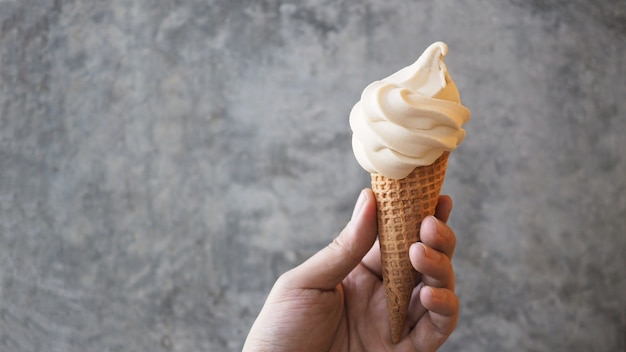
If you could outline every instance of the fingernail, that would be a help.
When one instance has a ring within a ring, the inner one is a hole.
[[[428,216],[422,221],[421,230],[422,236],[427,237],[437,233],[438,231],[438,226],[436,220],[433,216]]]
[[[422,249],[426,258],[428,258],[432,260],[439,260],[441,256],[441,254],[435,250],[432,249],[420,242],[418,242]]]
[[[429,218],[432,218],[428,221],[432,221],[436,230],[437,234],[443,238],[447,238],[449,236],[448,232],[443,230],[441,227],[440,221],[436,218],[433,216],[429,216]]]
[[[436,289],[432,287],[429,287],[430,295],[431,293],[432,297],[437,299],[442,300],[446,298],[447,296],[446,290]]]
[[[353,220],[358,216],[356,215],[360,214],[367,200],[367,193],[363,190],[362,190],[358,198],[353,211],[352,215],[351,220]]]

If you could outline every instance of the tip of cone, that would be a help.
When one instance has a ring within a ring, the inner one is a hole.
[[[405,324],[400,324],[399,321],[393,321],[391,325],[391,335],[392,343],[395,344],[399,343],[401,339],[402,335],[403,325]]]

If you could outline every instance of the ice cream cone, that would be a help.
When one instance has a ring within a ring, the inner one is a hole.
[[[417,284],[420,275],[411,265],[408,253],[411,244],[418,241],[421,223],[426,216],[434,214],[444,179],[449,152],[445,152],[433,164],[416,168],[405,178],[396,180],[388,178],[379,174],[371,174],[372,180],[372,188],[376,197],[378,213],[378,231],[381,253],[383,273],[383,279],[386,291],[386,299],[391,329],[392,341],[397,344],[401,338],[413,289]]]

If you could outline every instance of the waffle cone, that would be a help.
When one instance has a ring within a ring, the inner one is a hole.
[[[411,265],[408,253],[411,244],[418,241],[421,223],[426,216],[434,214],[444,179],[449,151],[445,153],[431,165],[418,167],[405,178],[396,180],[388,178],[379,174],[371,174],[372,182],[372,188],[376,197],[378,222],[378,232],[380,245],[383,273],[383,279],[386,291],[386,298],[393,343],[398,343],[402,335],[412,292],[419,280],[419,274]]]

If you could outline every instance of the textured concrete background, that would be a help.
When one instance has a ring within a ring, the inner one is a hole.
[[[346,223],[360,189],[367,186],[370,178],[357,164],[351,152],[348,113],[366,84],[412,62],[432,41],[445,40],[451,49],[447,62],[472,115],[465,143],[452,155],[444,190],[456,201],[451,223],[459,238],[455,264],[462,307],[458,329],[443,348],[447,351],[625,351],[626,331],[626,1],[415,1],[385,0],[227,1],[195,0],[161,1],[0,0],[0,351],[237,351],[275,278],[328,243]]]

